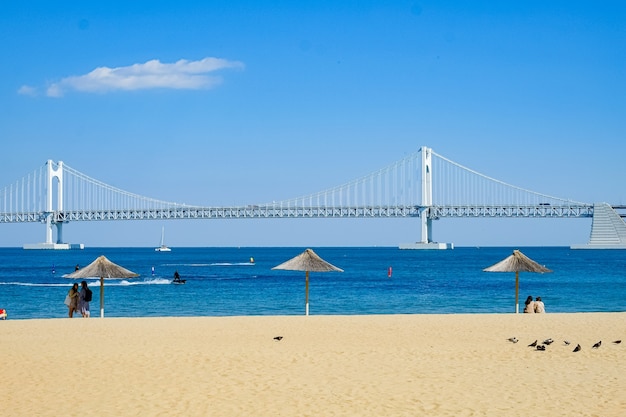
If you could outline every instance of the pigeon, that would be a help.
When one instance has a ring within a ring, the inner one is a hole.
[[[283,337],[281,336],[277,336],[273,338],[274,340],[278,341],[282,340]]]
[[[519,341],[516,337],[512,337],[508,339],[507,340],[513,343],[517,343]]]
[[[545,340],[544,339],[543,344],[548,345],[552,344],[555,341],[551,338]]]
[[[567,340],[563,340],[565,341],[563,342],[565,346],[571,345],[570,344],[571,342]]]
[[[621,342],[621,340],[616,340],[612,342],[615,344],[620,344]]]
[[[577,352],[581,350],[581,348],[580,344],[576,344],[578,345],[574,348],[573,352]]]
[[[533,347],[537,346],[537,344],[538,340],[535,340],[534,342],[528,345],[528,347]]]
[[[596,349],[600,347],[601,345],[601,341],[598,342],[591,347],[595,349]]]
[[[542,345],[539,345],[535,348],[539,351],[544,351],[546,350],[546,346]]]

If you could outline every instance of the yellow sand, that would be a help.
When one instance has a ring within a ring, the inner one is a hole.
[[[548,314],[336,316],[161,318],[10,320],[0,322],[1,361],[0,416],[15,416],[401,416],[626,416],[626,313]],[[526,345],[549,338],[556,340],[543,352]],[[521,341],[515,344],[506,339],[515,336]],[[581,352],[572,352],[577,343],[582,346]],[[600,349],[592,349],[593,344],[602,340]],[[611,343],[622,338],[623,344]]]

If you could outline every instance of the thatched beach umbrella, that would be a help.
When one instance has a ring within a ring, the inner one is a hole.
[[[97,259],[87,266],[63,277],[73,279],[100,278],[100,317],[104,317],[104,279],[121,279],[138,277],[139,275],[112,262],[103,255],[97,258]]]
[[[330,272],[334,271],[343,272],[343,270],[325,261],[321,258],[311,249],[306,249],[303,253],[277,266],[272,268],[272,270],[287,270],[306,271],[305,277],[305,314],[309,316],[309,272]]]
[[[487,268],[483,269],[483,271],[490,272],[515,272],[516,276],[515,299],[515,312],[519,314],[519,306],[518,302],[519,296],[519,272],[530,272],[539,273],[552,272],[551,270],[539,264],[526,256],[518,250],[514,250],[512,255],[509,256],[503,260]]]

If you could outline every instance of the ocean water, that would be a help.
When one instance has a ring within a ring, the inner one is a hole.
[[[590,251],[556,247],[507,248],[503,247],[468,248],[440,251],[416,251],[385,247],[314,248],[317,254],[345,272],[310,273],[309,303],[311,315],[425,314],[438,313],[507,313],[515,311],[515,274],[482,272],[485,268],[507,257],[516,249],[554,271],[546,274],[520,273],[520,312],[527,295],[541,296],[548,312],[591,312],[626,311],[626,250]],[[53,318],[67,317],[67,307],[62,303],[73,281],[62,276],[73,271],[76,264],[85,266],[101,255],[122,266],[140,274],[139,278],[124,280],[105,280],[105,317],[296,315],[305,314],[305,273],[300,271],[278,271],[271,268],[301,253],[306,248],[173,248],[171,252],[155,252],[153,248],[87,248],[83,250],[57,251],[24,250],[20,248],[0,248],[0,308],[6,309],[10,319]],[[93,317],[99,316],[99,279],[87,279],[95,295],[90,309]],[[187,282],[183,285],[172,285],[171,280],[176,269]]]

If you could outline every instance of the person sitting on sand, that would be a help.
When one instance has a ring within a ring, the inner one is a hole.
[[[535,313],[535,303],[532,296],[528,296],[525,302],[524,314],[525,313]]]
[[[535,313],[545,313],[545,307],[543,302],[542,301],[541,297],[536,297],[535,306]]]

